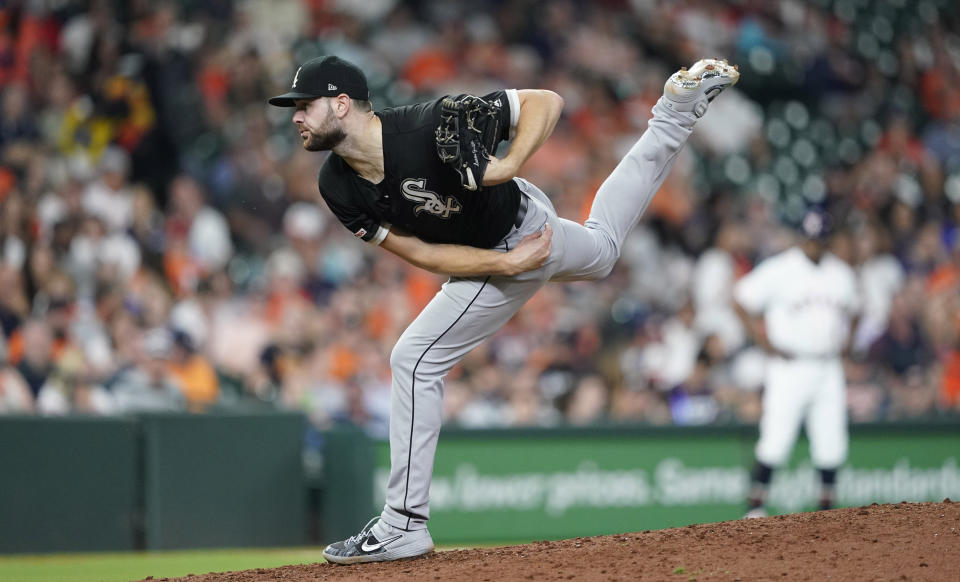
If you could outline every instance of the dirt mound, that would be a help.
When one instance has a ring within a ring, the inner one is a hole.
[[[523,545],[496,548],[444,551],[420,558],[392,563],[339,566],[327,563],[211,574],[177,579],[182,582],[341,581],[458,580],[498,582],[540,580],[619,581],[766,580],[899,580],[960,581],[960,504],[946,500],[942,503],[903,503],[850,508],[690,526],[664,530],[557,541],[541,541]]]

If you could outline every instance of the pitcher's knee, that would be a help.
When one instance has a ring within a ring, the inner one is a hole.
[[[617,254],[602,264],[594,279],[603,279],[609,276],[612,272],[614,268],[619,257],[619,252]]]
[[[609,276],[613,270],[619,257],[619,253],[606,257],[599,257],[591,270],[585,273],[581,279],[586,280],[601,280]]]
[[[603,279],[610,275],[621,255],[621,246],[613,235],[606,229],[598,229],[597,232],[601,234],[601,242],[599,255],[597,258],[597,268],[591,279]]]
[[[390,356],[390,366],[391,370],[394,375],[411,373],[418,360],[423,353],[423,349],[417,350],[414,342],[406,341],[401,337],[399,341],[395,344]]]

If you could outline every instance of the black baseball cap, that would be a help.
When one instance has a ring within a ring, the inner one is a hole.
[[[269,104],[281,107],[295,107],[294,100],[303,99],[310,100],[320,97],[332,97],[341,94],[346,94],[353,99],[362,100],[369,100],[369,91],[366,78],[362,71],[351,63],[335,56],[325,56],[311,59],[298,68],[294,76],[290,92],[268,99]]]

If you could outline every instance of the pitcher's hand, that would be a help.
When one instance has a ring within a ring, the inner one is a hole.
[[[542,229],[525,237],[510,251],[505,256],[509,265],[507,274],[514,275],[540,268],[550,256],[553,232],[548,222]]]

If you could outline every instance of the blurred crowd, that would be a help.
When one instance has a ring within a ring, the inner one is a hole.
[[[564,96],[566,108],[555,133],[521,171],[550,195],[561,216],[583,221],[598,185],[644,129],[668,74],[705,56],[724,56],[741,66],[742,82],[713,104],[607,280],[544,287],[507,326],[456,366],[445,386],[446,423],[470,427],[611,423],[696,424],[757,422],[764,355],[749,343],[730,303],[731,286],[758,261],[795,243],[793,224],[809,205],[827,209],[837,227],[832,250],[858,270],[864,307],[854,353],[847,361],[849,411],[854,422],[927,417],[960,413],[960,11],[954,0],[609,0],[415,1],[259,0],[11,0],[0,12],[0,413],[93,414],[263,406],[304,411],[319,428],[350,422],[378,435],[386,434],[390,384],[389,355],[395,340],[443,281],[357,240],[321,205],[315,181],[324,155],[302,151],[288,111],[266,106],[267,97],[285,91],[297,64],[320,54],[338,54],[367,71],[376,109],[461,92],[483,93],[500,88],[550,88]]]

